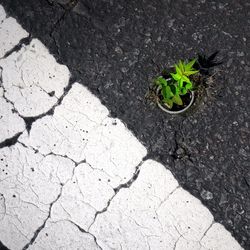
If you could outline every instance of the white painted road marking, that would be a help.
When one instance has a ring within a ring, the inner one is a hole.
[[[0,61],[0,67],[2,67],[2,77],[4,80],[2,84],[5,90],[5,97],[12,102],[20,115],[27,117],[32,116],[36,116],[48,111],[57,101],[63,94],[63,89],[67,86],[70,75],[67,67],[57,63],[52,55],[49,54],[47,50],[41,42],[35,39],[28,45],[24,47],[16,53],[13,53],[6,58]],[[13,28],[13,25],[9,26]]]
[[[213,221],[213,217],[206,207],[197,199],[181,188],[171,173],[162,165],[152,160],[143,160],[147,153],[145,149],[120,120],[111,118],[107,109],[84,87],[76,82],[64,97],[64,88],[69,85],[69,72],[66,66],[59,65],[40,41],[33,39],[30,44],[0,60],[1,71],[0,106],[0,149],[0,241],[10,249],[130,249],[153,249],[206,250],[211,249],[224,250],[241,249],[238,243],[223,226]],[[0,57],[19,43],[20,40],[28,35],[12,17],[7,18],[3,9],[0,5]],[[30,131],[26,131],[23,117],[44,116],[34,122]],[[7,141],[21,132],[17,142],[5,147],[2,143]],[[54,114],[45,115],[54,106]],[[57,102],[61,97],[63,102]]]
[[[17,23],[15,19],[11,17],[7,17],[5,12],[2,6],[0,6],[0,58],[2,58],[5,54],[7,52],[13,48],[14,46],[18,44],[21,39],[27,37],[28,33]]]

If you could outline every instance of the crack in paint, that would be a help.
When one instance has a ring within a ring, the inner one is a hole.
[[[23,46],[26,46],[30,44],[32,40],[32,37],[30,33],[27,37],[21,39],[13,48],[6,52],[4,56],[0,58],[0,59],[4,59],[11,55],[13,53],[17,52],[21,50]]]
[[[48,111],[43,113],[36,116],[30,117],[21,116],[24,120],[26,124],[26,128],[28,133],[29,133],[32,127],[32,124],[36,121],[46,116],[53,116],[56,107],[57,107],[61,104],[64,98],[68,93],[72,87],[75,82],[75,80],[71,78],[70,79],[68,84],[64,89],[64,93],[59,97],[57,101]]]
[[[89,232],[85,230],[77,224],[70,220],[66,220],[68,221],[78,228],[80,232],[91,235],[93,238],[97,246],[102,250],[102,247],[97,243],[97,239],[96,236]]]
[[[86,160],[87,159],[80,160],[82,161],[77,162],[73,159],[66,155],[63,155],[52,152],[45,154],[41,153],[39,150],[39,149],[33,147],[29,145],[29,146],[22,142],[18,140],[17,143],[21,144],[24,147],[30,149],[34,151],[34,153],[38,153],[44,157],[46,157],[52,155],[57,157],[61,157],[69,160],[73,162],[75,166],[75,167],[83,163],[87,163]]]
[[[207,233],[211,228],[215,222],[216,221],[212,221],[211,225],[209,226],[200,239],[199,241],[200,245],[202,240],[206,235]]]
[[[47,111],[43,113],[36,116],[33,116],[29,117],[21,115],[15,107],[15,103],[8,99],[5,94],[6,91],[3,85],[3,76],[2,78],[3,69],[4,68],[0,67],[0,87],[4,88],[3,89],[3,97],[8,103],[12,104],[13,107],[12,112],[16,113],[20,116],[19,117],[23,119],[26,125],[26,129],[28,133],[29,134],[32,127],[32,124],[36,121],[46,116],[51,116],[54,114],[55,108],[59,106],[62,102],[64,98],[68,93],[72,87],[75,82],[75,79],[71,77],[70,78],[67,86],[64,88],[63,93],[57,100],[57,102]],[[50,93],[46,93],[49,95],[50,97]]]
[[[20,133],[15,134],[13,137],[5,139],[4,141],[0,142],[0,148],[9,147],[13,146],[14,145],[18,142],[18,139],[23,132],[18,132]]]
[[[174,249],[172,250],[176,250],[177,245],[179,241],[183,236],[181,234],[176,241],[174,245]]]
[[[49,211],[47,218],[46,218],[41,226],[34,232],[33,236],[30,241],[31,242],[29,242],[21,249],[24,250],[28,249],[30,245],[32,245],[35,241],[39,234],[46,225],[46,223],[51,216],[51,213],[52,207],[57,201],[61,196],[62,195],[62,191],[63,187],[66,183],[62,185],[61,184],[60,192],[55,200],[50,204]]]
[[[135,172],[133,174],[132,178],[130,179],[125,183],[121,184],[115,188],[112,190],[114,190],[114,194],[108,201],[106,207],[105,207],[101,210],[97,211],[95,214],[93,221],[88,228],[88,232],[89,231],[91,227],[92,227],[96,220],[96,219],[98,216],[99,215],[106,212],[108,209],[111,203],[114,198],[119,192],[122,189],[126,188],[130,188],[133,183],[135,182],[138,177],[140,172],[140,168],[143,163],[145,162],[148,157],[147,154],[142,160],[135,168]]]
[[[179,184],[177,187],[172,190],[162,202],[161,202],[156,210],[156,214],[158,215],[157,211],[160,209],[160,208],[170,197],[172,195],[176,192],[176,190],[180,189],[181,187]]]
[[[3,84],[3,80],[2,75],[3,69],[0,65],[0,87],[4,87],[1,85]]]
[[[66,156],[57,155],[57,154],[50,153],[46,155],[40,154],[44,157],[46,157],[50,155],[58,156],[66,158],[72,161],[75,165],[75,166],[73,169],[72,173],[68,179],[64,183],[60,183],[60,191],[55,200],[51,203],[50,202],[49,208],[48,215],[45,219],[42,225],[37,228],[29,242],[21,249],[25,250],[28,249],[35,241],[40,233],[44,228],[49,218],[51,218],[51,213],[53,205],[59,200],[61,196],[63,191],[63,187],[73,178],[75,170],[79,164],[80,164],[86,161],[84,160],[79,162],[75,162],[75,161],[71,159]],[[39,151],[33,148],[26,146],[24,143],[17,141],[19,144],[26,148],[30,148],[31,149],[36,153],[38,152],[39,154]],[[21,201],[26,203],[31,204],[36,207],[39,208],[38,206],[31,202],[29,202],[20,199]],[[38,197],[34,191],[34,190],[30,187],[37,197]],[[3,195],[2,195],[4,200],[5,200]],[[93,234],[94,240],[95,238]],[[21,223],[20,220],[19,222]],[[96,244],[98,245],[97,242]],[[5,209],[6,211],[6,208]]]

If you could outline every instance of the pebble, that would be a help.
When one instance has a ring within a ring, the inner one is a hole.
[[[213,199],[213,194],[212,193],[208,191],[203,189],[201,193],[201,197],[205,200],[209,200]]]

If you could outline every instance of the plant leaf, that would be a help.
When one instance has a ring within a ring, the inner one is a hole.
[[[182,71],[181,70],[178,66],[179,65],[175,65],[176,73],[181,76],[182,75]]]
[[[154,80],[154,84],[157,85],[162,86],[166,86],[167,84],[167,80],[161,76],[160,76]]]
[[[174,103],[178,104],[179,105],[183,105],[183,103],[181,97],[179,95],[175,95],[172,99]]]
[[[181,78],[181,76],[177,74],[170,73],[173,79],[177,81],[179,81]]]
[[[173,106],[173,100],[171,99],[166,99],[165,101],[165,99],[162,101],[168,105],[171,110]]]
[[[175,88],[176,90],[176,94],[179,94],[180,93],[180,89],[179,85],[176,85]]]
[[[165,78],[161,77],[160,77],[159,81],[160,79],[160,84],[164,86],[167,85],[167,80]]]
[[[177,87],[175,85],[171,84],[170,86],[169,84],[171,91],[174,95],[177,94],[178,90],[177,92]]]
[[[199,72],[199,70],[193,70],[191,71],[185,71],[185,75],[188,76],[195,74]]]
[[[189,71],[193,69],[193,65],[195,64],[196,60],[197,59],[194,59],[192,60],[188,63],[185,65],[185,71]]]
[[[192,88],[192,83],[190,82],[188,83],[186,83],[185,88],[187,90],[193,89]]]
[[[185,71],[183,62],[180,60],[179,63],[179,67],[182,73],[183,72]]]
[[[164,99],[169,99],[173,97],[174,95],[172,92],[170,87],[168,86],[163,86],[162,88],[162,92],[161,92],[163,96]]]
[[[181,96],[182,95],[188,94],[187,93],[187,89],[184,87],[180,89]]]
[[[180,88],[184,87],[183,86],[183,78],[181,78],[178,82]]]
[[[183,81],[188,82],[186,83],[191,83],[190,79],[186,76],[184,74],[182,77]]]

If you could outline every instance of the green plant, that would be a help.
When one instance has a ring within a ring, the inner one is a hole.
[[[175,69],[175,73],[170,73],[171,78],[167,79],[162,76],[157,77],[154,81],[155,84],[161,88],[162,102],[166,104],[170,109],[172,108],[174,103],[181,106],[183,105],[183,102],[181,98],[182,95],[186,95],[193,87],[193,84],[189,77],[199,72],[199,71],[194,69],[193,67],[194,63],[195,65],[196,59],[194,59],[187,63],[183,62],[184,61],[179,61],[179,63],[174,65]]]
[[[193,67],[194,63],[195,65],[196,59],[195,59],[187,63],[180,61],[179,60],[179,64],[176,64],[175,67],[176,73],[170,73],[173,79],[178,82],[178,86],[181,94],[185,95],[188,91],[192,89],[193,85],[190,79],[189,78],[190,75],[193,75],[199,72],[199,71],[194,69]]]

